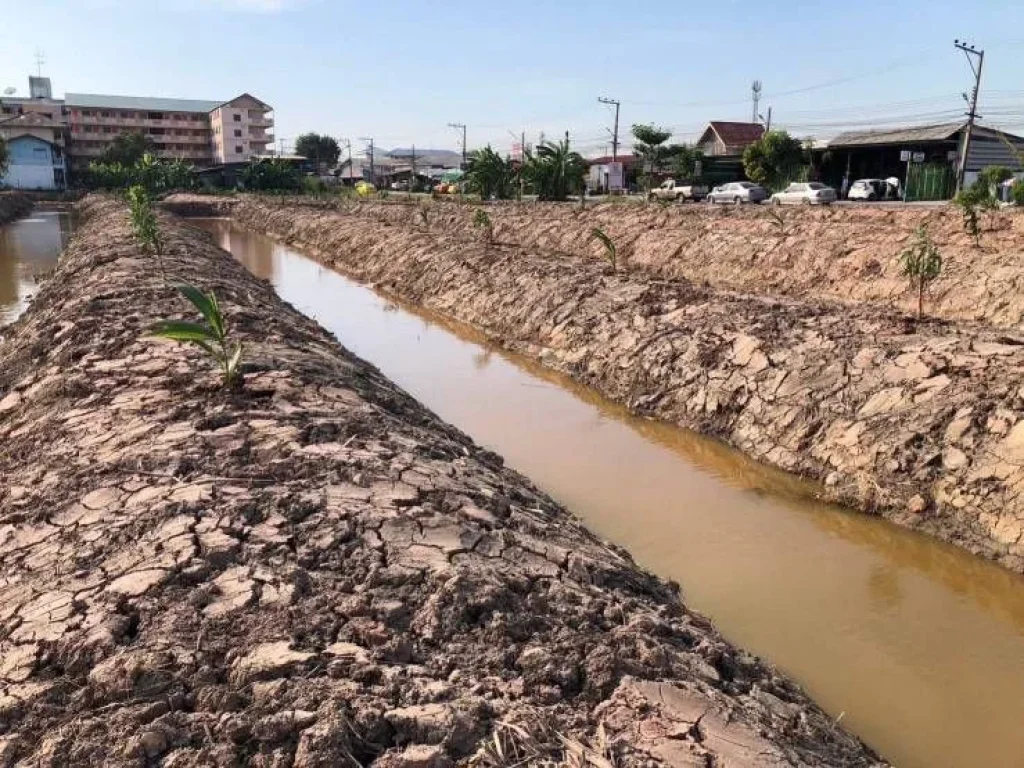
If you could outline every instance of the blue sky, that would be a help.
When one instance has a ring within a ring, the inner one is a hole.
[[[383,148],[410,145],[456,148],[458,138],[448,122],[467,123],[470,148],[489,142],[507,152],[513,131],[560,136],[567,130],[581,151],[604,150],[612,114],[595,100],[599,94],[621,99],[623,134],[633,122],[654,122],[674,127],[677,140],[691,140],[708,119],[750,119],[750,82],[763,81],[762,113],[771,103],[774,123],[803,136],[827,137],[845,126],[861,127],[875,120],[944,122],[961,110],[972,77],[965,57],[952,47],[954,37],[964,37],[987,50],[981,103],[989,123],[1011,130],[1024,130],[1024,9],[1019,1],[875,0],[788,0],[784,4],[729,0],[702,2],[651,0],[643,3],[459,0],[441,2],[345,0],[0,0],[0,88],[15,86],[24,94],[37,47],[45,52],[44,74],[51,77],[57,96],[67,91],[225,99],[247,90],[276,107],[277,135],[287,141],[310,129],[352,139],[372,135]]]

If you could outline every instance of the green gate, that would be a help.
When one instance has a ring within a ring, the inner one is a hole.
[[[952,197],[955,189],[955,176],[952,168],[946,164],[930,164],[912,163],[909,169],[906,182],[905,197],[906,201],[928,201],[947,200]]]

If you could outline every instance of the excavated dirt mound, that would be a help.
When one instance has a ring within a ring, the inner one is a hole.
[[[0,225],[4,224],[15,219],[25,215],[31,210],[33,203],[31,199],[26,195],[16,192],[0,192]]]
[[[236,334],[247,344],[245,389],[226,393],[200,353],[143,335],[157,318],[191,318],[193,310],[162,283],[156,261],[139,250],[120,202],[90,200],[84,223],[50,279],[0,351],[0,766],[131,765],[194,766],[359,766],[542,765],[867,766],[878,760],[773,669],[726,644],[705,619],[686,610],[674,588],[637,569],[625,553],[598,540],[562,508],[345,350],[196,230],[164,218],[167,271],[217,293]]]
[[[902,206],[805,208],[743,207],[617,203],[594,204],[581,211],[573,204],[523,204],[505,203],[486,206],[498,243],[585,257],[601,257],[601,247],[590,234],[598,226],[616,242],[622,262],[657,276],[684,279],[718,288],[801,298],[875,303],[908,311],[916,308],[916,297],[902,273],[899,256],[908,245],[918,224],[925,225],[944,258],[944,272],[931,286],[926,304],[929,315],[1006,326],[1024,327],[1024,211],[1012,209],[982,216],[983,233],[980,248],[965,231],[957,209]],[[411,226],[444,236],[477,239],[480,233],[472,221],[478,206],[459,205],[451,201],[406,204],[395,202],[322,202],[290,197],[288,205],[338,210],[389,224]],[[233,206],[230,197],[201,204],[201,198],[176,197],[178,210],[205,205],[208,215],[223,215]]]
[[[522,248],[434,234],[428,227],[394,223],[388,218],[248,199],[233,206],[233,217],[242,224],[292,243],[327,263],[397,295],[474,326],[507,347],[531,355],[644,415],[655,416],[723,439],[759,460],[824,482],[827,497],[867,510],[878,510],[902,524],[924,530],[1022,572],[1024,564],[1024,336],[1008,331],[958,326],[932,319],[919,322],[897,312],[870,306],[776,299],[701,288],[683,280],[664,280],[635,269],[613,274],[597,259],[579,259],[539,248]]]

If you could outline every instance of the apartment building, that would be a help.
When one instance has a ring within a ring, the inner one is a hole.
[[[161,159],[179,159],[200,166],[246,161],[267,151],[267,146],[273,142],[271,107],[246,93],[228,102],[213,101],[68,93],[64,98],[70,137],[69,154],[73,168],[80,168],[99,157],[118,134],[141,133],[151,142],[154,155]]]
[[[201,167],[221,164],[246,162],[254,157],[267,154],[274,142],[272,107],[247,93],[228,101],[202,100],[67,93],[64,99],[53,99],[49,78],[30,77],[30,97],[0,96],[0,119],[29,115],[36,115],[66,126],[66,155],[72,169],[82,169],[99,157],[119,134],[141,133],[150,141],[154,155],[162,159],[180,159]]]
[[[274,140],[272,111],[270,106],[248,94],[244,94],[230,101],[219,105],[209,111],[209,120],[212,137],[213,160],[215,164],[245,162],[256,156],[267,154],[268,145],[272,145]]]

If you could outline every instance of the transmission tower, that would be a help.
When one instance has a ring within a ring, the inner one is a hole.
[[[751,123],[757,123],[759,116],[759,106],[762,90],[762,83],[759,79],[752,82],[752,114]]]

